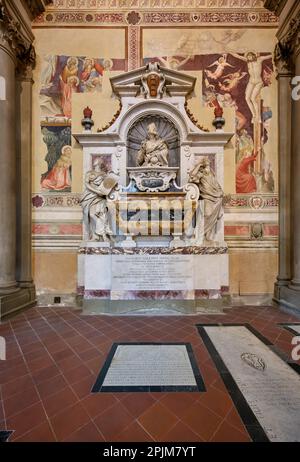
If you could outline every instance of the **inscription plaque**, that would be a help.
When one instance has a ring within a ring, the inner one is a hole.
[[[112,255],[112,290],[193,290],[193,256],[189,255],[143,255]]]

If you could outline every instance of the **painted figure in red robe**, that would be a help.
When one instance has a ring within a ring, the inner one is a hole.
[[[253,155],[244,158],[239,164],[236,171],[236,193],[253,193],[257,191],[257,186],[255,177],[251,171],[253,165],[257,158],[258,152],[257,150]]]
[[[60,158],[57,161],[52,169],[42,181],[41,186],[43,189],[59,191],[71,188],[71,182],[70,171],[71,161],[72,147],[66,144],[62,149]]]

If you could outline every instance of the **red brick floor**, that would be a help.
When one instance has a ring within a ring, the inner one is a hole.
[[[226,315],[218,315],[134,317],[83,316],[80,311],[58,308],[33,308],[0,325],[0,334],[7,340],[7,361],[0,362],[0,430],[15,430],[10,440],[15,441],[171,441],[251,441],[249,435],[195,326],[196,323],[249,323],[285,353],[290,355],[292,334],[276,324],[300,321],[296,318],[274,307],[243,307],[226,310]],[[91,394],[90,392],[113,342],[141,342],[190,342],[208,392],[176,393],[105,393]]]

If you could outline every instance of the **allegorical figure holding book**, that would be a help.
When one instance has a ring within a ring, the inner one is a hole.
[[[93,170],[87,172],[85,180],[85,189],[80,202],[83,209],[83,218],[86,228],[89,233],[89,239],[93,240],[109,242],[113,233],[109,222],[109,216],[107,204],[107,197],[115,187],[119,181],[113,172],[109,172],[106,166],[101,160],[97,159],[93,165]]]

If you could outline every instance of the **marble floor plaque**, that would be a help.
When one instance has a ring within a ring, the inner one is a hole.
[[[288,327],[290,331],[292,331],[296,334],[294,335],[298,335],[299,334],[300,336],[300,324],[293,324],[285,326]]]
[[[91,392],[150,391],[204,391],[205,388],[197,365],[190,344],[182,343],[175,344],[124,343],[120,344],[114,344]]]
[[[204,329],[209,338],[207,345],[211,351],[216,350],[215,361],[220,371],[224,381],[235,402],[236,406],[239,407],[238,399],[235,399],[236,391],[240,391],[242,395],[240,401],[245,399],[268,439],[275,442],[300,442],[300,376],[245,326],[202,326],[198,330]],[[247,417],[244,412],[244,422],[247,427]],[[205,339],[205,334],[201,336]],[[238,390],[233,389],[237,386]]]

